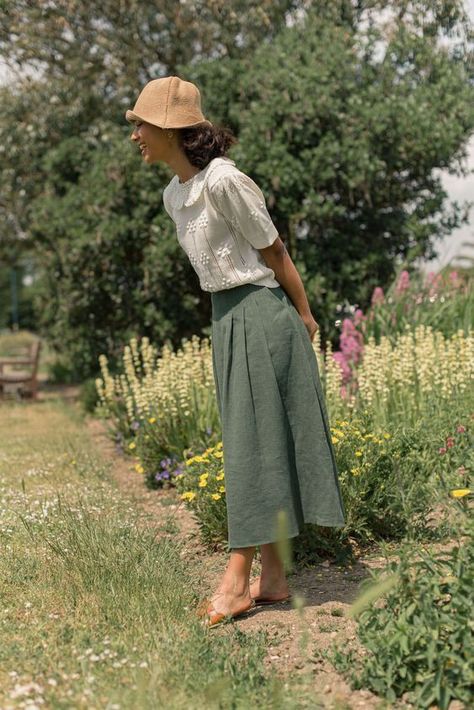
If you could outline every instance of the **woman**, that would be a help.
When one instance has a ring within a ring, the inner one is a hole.
[[[142,91],[134,107],[126,112],[126,119],[136,125],[130,139],[137,144],[146,163],[166,162],[175,174],[163,193],[164,206],[177,227],[177,236],[199,278],[201,288],[211,293],[213,370],[222,429],[230,559],[216,592],[199,610],[208,626],[242,615],[256,605],[290,599],[285,573],[277,549],[278,532],[277,519],[284,512],[289,538],[298,535],[305,522],[342,528],[345,515],[325,404],[312,342],[318,326],[310,310],[302,281],[270,217],[260,188],[225,153],[236,140],[228,129],[215,126],[203,116],[199,88],[175,75],[150,81]],[[250,570],[257,545],[261,548],[262,576],[250,583]]]

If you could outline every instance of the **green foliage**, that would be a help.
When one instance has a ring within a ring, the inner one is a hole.
[[[421,324],[428,326],[448,337],[460,329],[467,334],[474,321],[474,272],[470,270],[455,270],[447,268],[437,273],[432,272],[427,275],[414,269],[406,270],[399,269],[397,274],[385,293],[379,289],[372,297],[372,304],[366,318],[362,319],[356,328],[362,333],[364,342],[368,342],[370,335],[379,343],[382,334],[392,342],[405,330],[407,324],[414,328]]]
[[[84,410],[89,413],[94,413],[98,403],[98,395],[95,383],[95,379],[93,377],[86,380],[81,384],[79,396],[79,400]]]
[[[68,366],[77,378],[95,375],[99,354],[106,350],[113,366],[120,355],[124,342],[133,336],[151,335],[158,345],[168,338],[177,345],[180,334],[200,329],[209,319],[209,304],[204,294],[197,293],[198,284],[195,278],[196,295],[192,298],[193,282],[192,269],[182,256],[168,219],[163,215],[160,204],[160,195],[166,180],[161,172],[151,173],[138,163],[131,146],[124,147],[124,131],[103,122],[97,126],[99,135],[71,139],[48,154],[45,160],[49,178],[45,183],[43,193],[35,202],[31,231],[38,245],[43,245],[40,252],[44,278],[38,300],[40,328],[47,332],[52,347],[67,357]],[[198,317],[193,317],[196,303],[205,302]],[[71,169],[72,155],[80,157]]]
[[[387,284],[397,259],[433,254],[433,242],[462,221],[461,206],[444,207],[440,180],[432,176],[435,168],[458,168],[474,123],[468,54],[461,39],[449,51],[437,45],[437,36],[464,30],[462,2],[436,3],[416,0],[394,20],[384,56],[375,51],[381,38],[379,27],[364,20],[383,3],[333,4],[294,1],[219,3],[203,0],[196,6],[159,2],[143,12],[139,30],[130,30],[130,10],[109,0],[93,7],[81,0],[70,7],[49,7],[46,12],[27,2],[8,2],[0,21],[0,42],[12,63],[40,62],[45,74],[2,89],[3,111],[0,130],[4,169],[0,177],[2,227],[0,255],[17,260],[26,249],[34,255],[43,286],[34,306],[42,334],[48,337],[75,378],[93,376],[98,351],[114,356],[131,334],[147,333],[157,343],[206,332],[211,306],[175,237],[174,228],[161,206],[161,192],[171,175],[161,167],[151,171],[130,148],[124,113],[159,64],[162,74],[179,72],[200,84],[204,108],[213,121],[227,123],[241,139],[231,156],[263,186],[271,214],[302,276],[324,339],[335,340],[334,311],[342,299],[366,307],[374,286]]]
[[[225,481],[222,442],[218,442],[215,447],[208,447],[203,453],[190,457],[185,460],[181,475],[176,478],[176,485],[181,497],[191,509],[197,520],[203,542],[211,548],[217,549],[221,548],[226,544],[228,534],[225,498]]]
[[[452,509],[446,503],[451,489],[469,487],[473,468],[472,452],[473,448],[472,424],[464,414],[465,402],[456,403],[439,422],[430,420],[429,413],[413,427],[400,424],[389,432],[379,430],[367,415],[355,413],[350,421],[334,421],[331,428],[346,514],[346,525],[342,529],[306,524],[300,534],[293,542],[294,559],[301,563],[312,563],[320,556],[334,555],[340,560],[352,556],[351,545],[366,547],[377,541],[411,539],[425,540],[441,538],[452,529]],[[198,521],[204,543],[213,546],[226,544],[227,533],[224,467],[219,465],[221,443],[186,460],[181,468],[182,474],[175,479],[175,484]],[[443,451],[442,443],[449,446]],[[433,515],[437,523],[433,527]]]
[[[398,575],[398,582],[388,593],[382,603],[374,604],[359,614],[358,638],[367,651],[362,659],[353,652],[336,648],[330,658],[337,668],[347,674],[354,688],[367,688],[393,702],[407,692],[407,699],[418,708],[429,708],[435,704],[442,710],[447,710],[451,701],[456,699],[470,705],[474,680],[472,661],[474,653],[472,611],[472,591],[474,583],[474,518],[460,513],[458,540],[449,551],[438,553],[417,548],[415,552],[409,544],[401,548],[399,562],[391,562],[386,572]],[[364,588],[381,577],[380,573],[371,572],[371,579],[364,584]]]

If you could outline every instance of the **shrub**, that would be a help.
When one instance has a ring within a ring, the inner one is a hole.
[[[413,547],[407,544],[401,548],[399,561],[390,563],[387,570],[399,578],[384,599],[363,610],[359,615],[358,636],[366,651],[362,657],[353,650],[332,648],[331,661],[350,678],[353,688],[368,688],[392,702],[406,692],[408,700],[418,708],[428,708],[434,704],[442,710],[446,710],[453,698],[465,702],[467,707],[472,701],[474,641],[472,614],[472,591],[474,583],[474,520],[460,511],[459,541],[452,549],[439,555],[422,549],[417,552],[418,558],[413,560]],[[371,578],[364,584],[371,584],[382,575],[372,571]]]
[[[182,474],[176,478],[176,484],[182,498],[190,508],[196,517],[204,543],[211,547],[216,548],[222,547],[226,541],[228,533],[225,499],[225,481],[222,442],[218,442],[216,446],[207,448],[202,454],[191,457],[186,460]]]

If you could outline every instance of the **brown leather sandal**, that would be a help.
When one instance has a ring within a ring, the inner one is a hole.
[[[292,594],[286,595],[288,596],[277,599],[273,599],[266,597],[257,597],[253,598],[257,606],[264,605],[269,605],[278,603],[283,602],[292,601]]]

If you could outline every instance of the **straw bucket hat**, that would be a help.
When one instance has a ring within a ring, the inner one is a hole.
[[[213,125],[210,121],[205,118],[201,110],[201,99],[198,87],[192,83],[181,79],[177,76],[171,76],[149,81],[142,90],[132,110],[127,110],[125,114],[126,120],[131,122],[139,119],[164,129],[181,128],[204,124]]]

